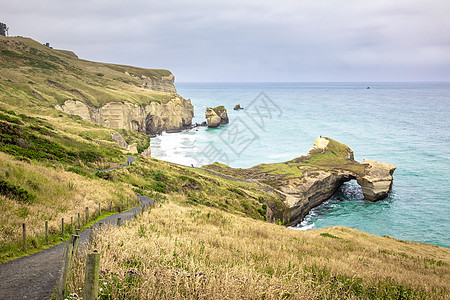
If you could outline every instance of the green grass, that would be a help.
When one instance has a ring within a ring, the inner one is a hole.
[[[0,93],[8,99],[15,99],[16,105],[26,99],[27,105],[38,105],[45,106],[62,105],[67,99],[83,101],[98,108],[110,102],[121,102],[125,99],[129,102],[139,105],[148,104],[152,102],[165,103],[174,98],[173,94],[140,88],[144,79],[138,79],[145,76],[154,80],[159,80],[172,75],[170,71],[157,69],[146,69],[129,66],[90,62],[80,59],[71,51],[50,49],[31,39],[18,37],[0,37]]]
[[[262,164],[257,165],[248,169],[235,169],[219,163],[210,164],[202,168],[240,179],[259,178],[262,173],[267,178],[264,182],[277,188],[277,181],[292,178],[302,178],[307,174],[311,177],[316,177],[319,175],[318,171],[348,170],[356,174],[364,174],[365,166],[348,158],[349,151],[351,151],[349,147],[334,140],[328,138],[329,142],[327,151],[317,150],[308,155],[293,159],[289,161],[280,163]]]
[[[65,135],[57,132],[48,122],[41,119],[30,117],[23,114],[17,115],[12,111],[8,113],[0,113],[0,150],[21,159],[54,162],[75,166],[86,169],[95,169],[98,164],[104,161],[114,159],[123,159],[124,155],[114,149],[103,148],[90,143],[86,143],[72,139]]]

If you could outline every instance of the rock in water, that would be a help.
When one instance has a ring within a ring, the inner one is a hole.
[[[205,116],[207,120],[207,123],[208,127],[213,128],[220,126],[218,125],[229,123],[229,120],[226,109],[224,106],[217,106],[219,107],[211,108],[207,108],[205,112]]]
[[[375,201],[383,199],[387,197],[390,190],[392,186],[393,180],[393,174],[396,168],[395,165],[383,162],[380,162],[368,159],[362,160],[362,164],[366,164],[369,166],[366,167],[364,176],[357,178],[357,183],[361,186],[365,199],[371,201]]]
[[[245,109],[241,107],[240,104],[236,104],[234,108],[232,109],[235,110],[240,110]]]
[[[207,108],[205,112],[205,116],[207,120],[207,123],[208,127],[213,128],[215,128],[219,126],[221,121],[221,118],[217,115],[213,109],[209,108]]]

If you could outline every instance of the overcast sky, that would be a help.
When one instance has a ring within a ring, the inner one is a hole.
[[[2,0],[0,4],[0,21],[9,25],[9,34],[30,37],[42,43],[49,42],[55,48],[72,50],[82,59],[132,65],[149,68],[162,68],[172,70],[178,82],[207,81],[229,82],[282,81],[450,81],[450,0],[270,0],[195,0],[189,1],[169,0]]]

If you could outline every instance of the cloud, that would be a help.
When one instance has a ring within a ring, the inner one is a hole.
[[[450,2],[446,0],[435,0],[431,2],[423,0],[375,1],[367,2],[353,0],[251,1],[224,0],[212,1],[196,0],[187,2],[179,0],[156,1],[134,0],[125,1],[103,0],[58,1],[53,0],[27,0],[0,4],[4,22],[8,24],[11,34],[29,36],[43,42],[50,42],[55,47],[73,50],[82,57],[88,59],[141,66],[171,69],[180,81],[293,81],[422,80],[450,80],[450,23],[447,13],[450,9]]]

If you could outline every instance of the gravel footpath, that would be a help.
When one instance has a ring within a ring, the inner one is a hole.
[[[56,287],[63,261],[63,252],[66,242],[64,242],[29,256],[19,258],[0,265],[0,300],[41,299],[50,299]],[[92,226],[97,227],[99,222],[116,224],[119,217],[122,218],[122,222],[133,218],[135,213],[138,213],[143,205],[153,204],[155,201],[149,197],[145,196],[139,196],[141,205],[130,210],[117,214],[109,216],[106,218],[97,222]],[[89,230],[87,229],[80,233],[80,247],[87,244],[89,237]],[[124,166],[133,163],[135,158],[131,156],[127,156],[128,161]]]

